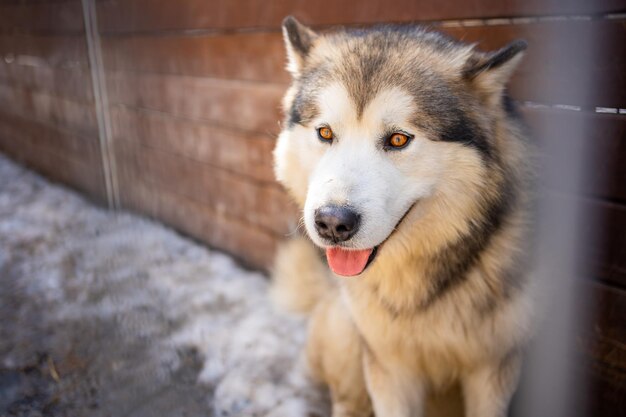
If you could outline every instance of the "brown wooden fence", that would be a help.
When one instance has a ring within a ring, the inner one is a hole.
[[[337,1],[177,0],[0,0],[0,150],[56,180],[79,189],[98,202],[149,215],[215,247],[231,252],[254,267],[268,268],[277,243],[294,230],[299,215],[273,177],[270,155],[281,119],[278,104],[288,82],[279,24],[288,13],[319,29],[334,25],[358,25],[379,22],[422,22],[486,49],[495,49],[516,38],[527,38],[531,47],[510,88],[550,158],[558,158],[559,149],[572,146],[589,149],[597,163],[581,196],[602,219],[604,232],[590,251],[596,267],[588,288],[605,307],[596,319],[598,331],[591,347],[598,396],[592,406],[596,415],[613,415],[626,408],[626,64],[626,6],[622,0],[542,2],[366,0],[355,4]],[[568,139],[567,130],[592,125],[585,142]],[[547,187],[563,192],[559,176],[545,178]],[[581,78],[591,82],[594,88],[580,88]]]
[[[98,128],[83,20],[82,8],[79,1],[46,3],[1,2],[0,10],[0,148],[10,155],[23,161],[54,179],[67,183],[87,193],[102,203],[106,201],[99,144]]]

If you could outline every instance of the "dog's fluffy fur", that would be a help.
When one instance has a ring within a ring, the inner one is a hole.
[[[325,264],[321,252],[303,237],[286,244],[279,253],[275,269],[273,294],[279,303],[311,314],[307,354],[311,374],[330,387],[334,416],[402,417],[428,415],[455,415],[461,409],[450,399],[460,392],[466,417],[503,417],[517,384],[521,351],[531,334],[531,284],[525,267],[528,249],[531,168],[529,147],[523,129],[505,92],[505,85],[521,57],[526,43],[517,41],[499,51],[487,53],[415,26],[383,26],[362,30],[341,30],[319,35],[290,17],[282,24],[293,82],[283,100],[286,120],[274,151],[277,177],[302,208],[306,231],[316,247],[326,249],[337,244],[316,233],[314,214],[319,207],[329,204],[352,207],[362,215],[358,233],[340,245],[345,249],[378,248],[375,258],[358,277],[336,277]],[[384,147],[384,138],[395,131],[405,132],[414,138],[401,151]],[[317,136],[319,126],[329,126],[336,135],[331,143],[324,143]]]

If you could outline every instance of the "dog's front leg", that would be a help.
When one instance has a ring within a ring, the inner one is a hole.
[[[374,356],[371,352],[366,352],[364,356],[364,365],[367,387],[369,393],[372,400],[374,411],[376,417],[422,417],[424,408],[424,386],[422,381],[417,381],[409,377],[406,373],[406,369],[395,369],[392,367],[384,367]]]
[[[512,353],[500,360],[482,365],[463,377],[462,382],[465,407],[467,417],[506,417],[509,403],[518,383],[521,363],[520,353]]]

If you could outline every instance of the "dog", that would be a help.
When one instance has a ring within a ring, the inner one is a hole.
[[[517,40],[495,52],[480,52],[476,47],[414,25],[389,25],[317,33],[289,16],[282,25],[292,83],[283,99],[285,120],[274,151],[275,175],[301,208],[307,237],[296,238],[279,249],[274,269],[272,295],[278,304],[310,315],[305,356],[311,375],[329,388],[333,417],[350,416],[403,417],[450,415],[477,417],[504,417],[518,382],[523,350],[533,332],[533,281],[527,268],[532,237],[533,175],[533,146],[505,88],[528,44]]]

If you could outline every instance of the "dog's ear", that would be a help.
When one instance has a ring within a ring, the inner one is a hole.
[[[286,45],[288,62],[287,69],[294,76],[298,76],[304,64],[304,62],[312,47],[318,35],[313,31],[299,22],[292,16],[287,16],[282,23],[282,28],[284,40]]]
[[[499,100],[506,85],[522,58],[524,50],[527,48],[527,42],[523,40],[515,40],[500,50],[489,53],[482,53],[476,52],[468,59],[462,71],[463,78],[472,83],[481,93],[486,95],[489,100]]]

